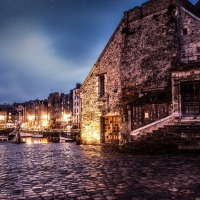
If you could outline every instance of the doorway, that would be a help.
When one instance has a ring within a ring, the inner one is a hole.
[[[181,82],[181,86],[182,104],[182,111],[183,115],[191,116],[194,115],[199,115],[200,111],[200,81],[191,81],[189,82]]]
[[[116,116],[107,116],[109,117],[104,117],[103,129],[104,135],[103,133],[104,137],[104,141],[107,142],[117,142],[119,139],[119,118]]]

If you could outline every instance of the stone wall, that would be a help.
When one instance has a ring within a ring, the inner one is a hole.
[[[177,8],[173,5],[169,5],[169,1],[165,1],[166,7],[155,13],[142,18],[141,20],[131,21],[127,24],[124,23],[124,25],[128,26],[128,31],[123,34],[125,46],[122,50],[122,54],[120,67],[121,75],[122,87],[121,100],[122,104],[121,105],[124,109],[125,115],[126,113],[125,105],[129,102],[132,101],[139,96],[142,92],[152,90],[166,88],[170,83],[170,74],[168,70],[171,65],[171,60],[175,58],[179,53],[180,46],[178,40],[177,25],[178,17],[176,11]],[[142,6],[143,12],[148,8],[151,10],[155,7],[154,5],[157,1],[153,1],[152,7],[150,2]],[[126,21],[125,19],[135,11],[130,9],[130,13],[126,13],[124,21]],[[146,7],[148,4],[150,7]],[[146,11],[146,13],[150,12],[150,11]]]
[[[140,97],[145,92],[159,89],[163,89],[171,85],[171,75],[170,70],[172,61],[180,59],[181,53],[185,42],[199,41],[198,31],[194,29],[196,23],[200,23],[190,13],[186,12],[180,7],[176,5],[179,1],[182,5],[188,5],[188,0],[179,0],[152,0],[140,6],[126,12],[113,35],[83,84],[80,93],[82,100],[82,122],[81,127],[83,143],[96,143],[100,142],[100,116],[119,116],[120,120],[120,132],[124,132],[127,128],[127,119],[128,113],[126,104]],[[105,78],[105,95],[99,98],[99,78],[102,74]],[[181,36],[184,23],[189,23],[189,27],[191,31],[191,35],[187,38]],[[195,41],[191,37],[197,37]],[[199,25],[197,25],[196,29],[199,30]]]
[[[173,71],[172,74],[172,90],[173,108],[173,115],[176,116],[182,116],[182,106],[181,85],[180,87],[181,82],[190,81],[199,81],[200,79],[200,70],[198,67],[193,69],[192,68],[187,69],[178,71]]]
[[[121,84],[119,67],[120,63],[121,55],[121,50],[123,46],[123,40],[121,32],[121,27],[119,26],[116,30],[107,46],[98,60],[88,78],[86,83],[81,91],[80,95],[82,100],[82,121],[81,126],[82,140],[84,144],[93,143],[100,143],[100,117],[106,114],[112,116],[119,115],[119,95],[121,92]],[[104,74],[105,78],[105,94],[103,97],[99,97],[98,85],[99,83],[99,76]]]
[[[184,62],[196,61],[199,59],[200,53],[200,49],[198,51],[198,49],[200,46],[200,18],[197,17],[190,13],[186,10],[183,8],[181,8],[180,11],[180,19],[181,23],[180,30],[180,34],[181,52],[181,60]],[[183,33],[183,29],[185,29],[187,30],[187,34],[185,34]]]
[[[181,49],[181,62],[183,62],[183,64],[175,63],[175,67],[177,68],[177,71],[172,73],[172,94],[173,110],[173,114],[178,116],[182,116],[181,99],[181,92],[180,83],[183,81],[189,81],[200,80],[199,74],[199,70],[197,69],[191,69],[190,65],[196,66],[198,68],[199,65],[194,63],[198,63],[200,60],[200,18],[199,18],[195,15],[183,7],[180,7],[179,17],[180,17],[179,35],[180,39]],[[184,34],[183,29],[187,29],[187,34]],[[187,66],[183,70],[181,69],[183,65]]]

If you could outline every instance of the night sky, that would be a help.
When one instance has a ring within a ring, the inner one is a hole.
[[[91,69],[123,16],[123,12],[141,4],[148,0],[0,0],[0,104],[17,102],[21,103],[29,100],[44,99],[52,92],[62,92],[67,93],[75,87],[76,83],[82,83]],[[194,5],[197,0],[190,0]]]

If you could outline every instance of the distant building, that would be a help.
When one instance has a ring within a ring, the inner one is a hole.
[[[60,128],[67,125],[66,123],[69,123],[70,119],[68,119],[67,115],[69,116],[71,112],[71,108],[70,95],[68,94],[60,93],[57,92],[49,94],[48,99],[48,114],[50,122],[51,129],[52,128]],[[63,124],[65,123],[66,125]]]
[[[25,103],[24,104],[24,126],[28,128],[29,127],[39,130],[45,128],[49,126],[48,115],[47,99],[43,100],[40,100],[36,99],[36,100]]]
[[[20,126],[25,129],[29,128],[39,130],[50,128],[53,129],[64,129],[70,131],[71,127],[76,133],[80,128],[80,122],[81,108],[80,99],[77,95],[77,92],[81,86],[81,84],[77,83],[75,88],[71,90],[69,94],[61,93],[58,92],[50,93],[47,99],[41,100],[35,99],[37,100],[32,100],[21,103],[6,104],[0,105],[0,128],[13,127],[19,122],[23,125]],[[20,107],[20,112],[19,110]]]
[[[72,113],[73,121],[73,125],[72,129],[80,129],[80,124],[81,108],[81,101],[78,95],[77,95],[79,88],[80,90],[81,84],[79,83],[77,83],[75,88],[70,91],[70,93],[72,97]]]
[[[4,105],[0,105],[0,129],[3,128],[7,127],[8,115],[7,108],[8,107]],[[11,119],[10,120],[11,122]]]

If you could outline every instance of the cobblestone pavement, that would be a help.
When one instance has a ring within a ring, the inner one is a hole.
[[[200,155],[167,155],[163,156],[143,155],[135,155],[124,153],[119,153],[114,147],[108,146],[79,146],[72,143],[61,143],[39,144],[30,145],[26,144],[14,144],[3,142],[0,145],[0,199],[15,199],[19,200],[28,199],[74,199],[81,200],[85,199],[104,200],[113,200],[117,199],[128,200],[157,200],[180,199],[188,200],[192,199],[196,200],[200,200]]]

